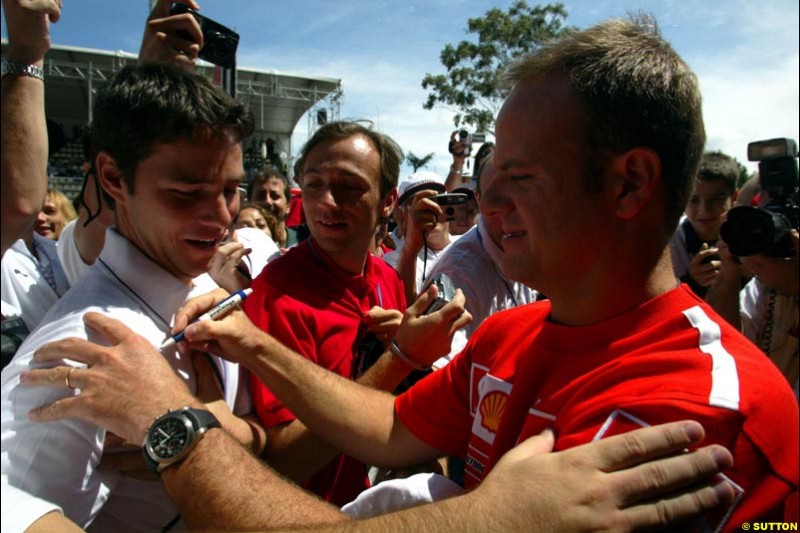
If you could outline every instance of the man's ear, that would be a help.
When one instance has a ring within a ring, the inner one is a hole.
[[[396,202],[397,198],[397,189],[393,188],[383,199],[379,210],[379,214],[381,218],[388,218],[392,213],[395,207]]]
[[[126,181],[118,167],[114,158],[108,152],[102,151],[96,155],[96,165],[95,169],[101,186],[108,195],[114,200],[116,204],[125,204],[128,195],[129,195]]]
[[[652,198],[662,183],[662,169],[659,156],[656,152],[648,148],[635,148],[612,158],[609,164],[608,171],[612,177],[612,181],[616,197],[617,215],[621,218],[627,220],[634,218],[640,211]]]

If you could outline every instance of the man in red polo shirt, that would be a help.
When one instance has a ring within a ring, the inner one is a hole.
[[[406,305],[402,282],[396,272],[384,262],[368,253],[379,220],[389,216],[396,196],[395,188],[402,154],[399,148],[389,137],[356,123],[336,122],[321,127],[304,147],[298,163],[303,204],[311,237],[268,266],[252,285],[254,293],[244,304],[245,312],[255,324],[310,360],[331,371],[377,388],[391,390],[412,369],[393,357],[376,362],[399,323]],[[310,433],[261,381],[255,378],[251,382],[256,411],[269,433],[267,456],[270,464],[286,476],[338,506],[348,502],[369,486],[365,464],[345,456]]]

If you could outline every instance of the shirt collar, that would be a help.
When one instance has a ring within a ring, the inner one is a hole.
[[[99,258],[115,278],[124,285],[161,317],[171,325],[173,316],[189,297],[210,290],[216,286],[207,275],[202,275],[195,279],[192,286],[187,286],[150,259],[139,249],[113,228],[108,228],[105,243]]]
[[[477,226],[482,246],[492,261],[497,267],[499,271],[504,252],[492,239],[490,236],[483,216],[479,214],[478,219]]]

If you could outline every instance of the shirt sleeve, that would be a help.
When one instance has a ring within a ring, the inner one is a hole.
[[[62,512],[58,505],[36,497],[6,483],[4,478],[1,489],[2,493],[0,500],[2,507],[0,522],[0,530],[4,533],[24,533],[28,527],[42,517],[51,512]]]
[[[68,318],[44,324],[27,339],[12,362],[4,370],[2,376],[2,471],[3,481],[37,497],[58,504],[73,521],[82,526],[91,522],[122,477],[117,471],[97,469],[102,455],[105,431],[92,424],[75,419],[68,419],[45,423],[36,423],[29,420],[28,412],[35,407],[51,403],[75,392],[59,388],[22,386],[19,380],[19,373],[34,366],[32,359],[35,349],[47,342],[72,336],[86,338],[86,331],[78,317],[79,325]],[[98,338],[90,338],[91,342],[98,342]]]
[[[470,375],[471,365],[469,347],[445,367],[432,373],[396,399],[395,404],[395,412],[399,419],[416,437],[445,454],[464,457],[471,432],[472,416],[469,403]]]

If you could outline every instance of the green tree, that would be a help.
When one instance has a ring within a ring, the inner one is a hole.
[[[413,168],[413,172],[417,172],[421,168],[425,167],[432,159],[434,157],[434,153],[430,153],[425,156],[421,157],[417,156],[412,152],[408,152],[406,156],[406,160]]]
[[[477,42],[465,40],[456,45],[446,44],[440,55],[440,60],[447,70],[447,74],[426,74],[421,87],[431,90],[423,106],[426,110],[440,105],[455,111],[454,123],[456,127],[470,124],[477,131],[493,132],[495,118],[508,89],[502,85],[501,75],[505,67],[512,61],[535,50],[545,42],[571,29],[563,25],[568,13],[561,3],[530,7],[525,0],[516,0],[506,11],[496,8],[489,9],[482,17],[468,19],[467,34],[477,34]]]

